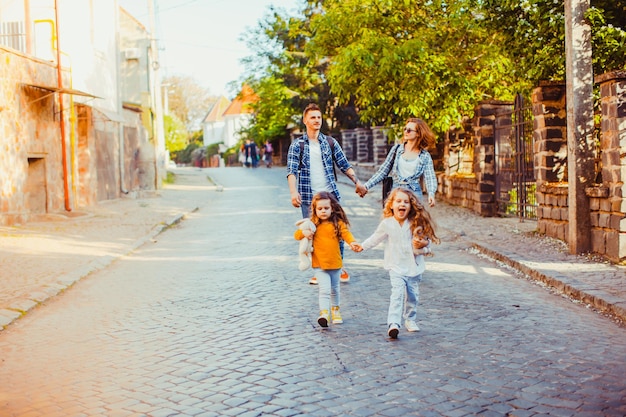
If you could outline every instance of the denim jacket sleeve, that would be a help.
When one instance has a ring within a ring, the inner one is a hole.
[[[386,177],[390,174],[395,162],[399,150],[400,144],[395,144],[388,153],[386,158],[377,171],[364,185],[368,190],[380,182]]]

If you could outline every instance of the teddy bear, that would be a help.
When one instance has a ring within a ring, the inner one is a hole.
[[[301,239],[299,243],[299,269],[303,271],[309,269],[311,266],[311,254],[313,251],[312,240],[305,238]],[[296,222],[296,226],[302,231],[309,230],[314,234],[316,230],[316,226],[310,219],[306,218],[300,220]]]
[[[424,230],[422,226],[417,226],[413,232],[413,249],[414,255],[434,256],[434,255],[430,247],[430,239],[424,235]]]

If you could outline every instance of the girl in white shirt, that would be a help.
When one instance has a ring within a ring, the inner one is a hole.
[[[435,235],[434,223],[430,215],[412,191],[404,188],[396,188],[390,193],[383,210],[383,219],[373,234],[362,243],[363,251],[373,248],[382,242],[386,242],[384,253],[384,268],[389,272],[391,287],[391,293],[388,314],[388,336],[396,340],[404,315],[406,330],[412,332],[420,330],[416,323],[419,292],[419,284],[425,269],[424,254],[429,252],[430,242],[439,243],[439,238]],[[406,306],[403,304],[406,296]]]

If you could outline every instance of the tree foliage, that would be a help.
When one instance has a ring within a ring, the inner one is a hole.
[[[307,0],[299,16],[288,16],[273,9],[249,36],[249,47],[257,53],[248,60],[248,76],[252,78],[261,99],[258,107],[259,115],[254,120],[257,135],[283,134],[277,125],[299,117],[301,109],[310,101],[318,102],[329,119],[331,128],[350,128],[362,125],[393,125],[410,116],[417,116],[427,120],[436,131],[443,132],[470,113],[479,101],[488,99],[509,100],[518,92],[526,93],[541,80],[563,80],[565,76],[564,0]],[[592,26],[594,70],[596,74],[625,67],[626,45],[626,0],[592,0],[586,17]],[[268,115],[271,111],[279,113],[273,118]],[[286,117],[290,111],[294,118]]]
[[[168,151],[173,154],[184,149],[187,145],[189,141],[189,135],[185,126],[175,114],[164,115],[165,146]]]
[[[272,77],[267,77],[257,80],[250,79],[249,83],[252,89],[262,99],[251,105],[254,111],[251,123],[248,128],[243,130],[243,136],[251,139],[259,144],[279,138],[288,136],[288,127],[294,124],[294,115],[298,111],[292,107],[292,99],[294,94],[284,84],[282,80]]]
[[[179,120],[183,122],[188,132],[193,132],[201,129],[202,120],[217,98],[211,95],[209,90],[201,86],[193,77],[187,76],[172,76],[164,79],[163,84],[166,89],[168,108],[169,112],[176,116]]]
[[[306,46],[310,42],[312,35],[310,27],[311,18],[317,9],[310,5],[302,10],[300,16],[290,16],[281,10],[271,9],[257,27],[244,38],[250,49],[256,53],[244,60],[248,77],[245,81],[251,85],[260,98],[259,105],[274,109],[280,114],[290,114],[289,121],[291,125],[299,120],[303,108],[312,101],[320,105],[329,129],[334,129],[355,127],[353,113],[347,109],[338,106],[326,80],[326,73],[328,62],[327,58],[313,59],[305,53]],[[265,125],[259,129],[269,132],[276,132],[272,126]],[[265,123],[269,118],[255,118],[254,123]],[[271,91],[272,86],[280,90],[276,92]]]
[[[506,46],[503,50],[516,64],[512,75],[533,85],[543,80],[565,80],[565,23],[563,0],[483,0],[485,26],[491,31],[500,33]],[[592,0],[587,16],[592,28],[592,46],[594,73],[598,74],[617,69],[624,68],[626,52],[626,2],[622,0]]]
[[[360,116],[373,124],[390,125],[411,116],[417,116],[426,120],[437,130],[445,130],[480,100],[511,97],[516,85],[509,75],[514,65],[499,51],[502,43],[498,34],[489,33],[481,24],[471,1],[458,0],[454,2],[405,0],[401,1],[381,0],[330,0],[324,2],[324,12],[315,16],[312,24],[315,34],[307,50],[311,56],[327,56],[330,60],[327,77],[332,91],[345,103],[352,97],[360,111]]]

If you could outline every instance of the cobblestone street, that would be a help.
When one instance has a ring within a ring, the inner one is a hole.
[[[626,330],[607,317],[557,294],[473,252],[447,227],[438,231],[443,243],[434,247],[435,256],[427,259],[418,312],[419,333],[401,332],[397,341],[386,336],[386,316],[390,290],[389,279],[382,267],[382,247],[359,254],[346,250],[345,265],[353,277],[341,287],[343,323],[322,331],[317,324],[317,287],[307,284],[311,271],[298,271],[293,233],[300,211],[291,207],[284,169],[230,169],[209,170],[213,185],[207,188],[201,208],[105,268],[89,275],[0,332],[0,417],[152,416],[489,416],[542,417],[626,416]],[[379,202],[372,198],[360,199],[351,187],[341,185],[342,203],[351,221],[353,234],[360,241],[371,235],[380,219]],[[206,176],[207,170],[188,170],[180,175]]]

